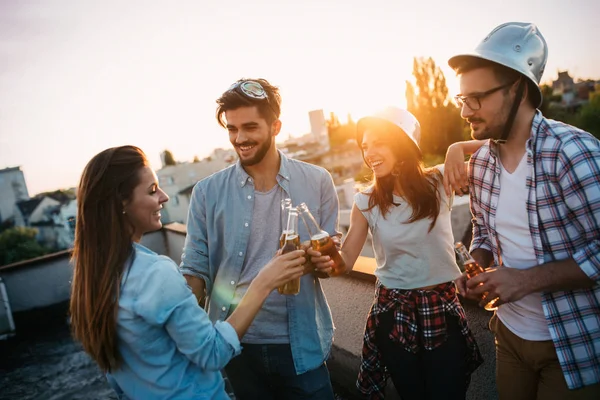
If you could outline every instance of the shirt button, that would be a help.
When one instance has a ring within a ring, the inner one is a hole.
[[[250,195],[249,194],[247,198],[250,199],[253,197]]]
[[[226,307],[224,305],[222,308],[222,311],[226,311]]]
[[[232,280],[230,283],[232,284],[230,285],[234,285],[235,283],[236,282]]]
[[[239,256],[242,256],[243,254],[243,252],[239,252]]]
[[[247,222],[243,225],[246,227],[250,226],[249,225]]]

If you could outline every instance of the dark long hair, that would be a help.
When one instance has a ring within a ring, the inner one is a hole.
[[[379,178],[374,175],[369,188],[369,205],[366,211],[378,207],[383,217],[386,217],[392,206],[397,206],[393,199],[394,188],[397,182],[405,200],[413,210],[408,224],[428,217],[432,220],[429,231],[434,228],[440,209],[440,201],[439,184],[442,178],[441,172],[434,168],[425,168],[420,154],[416,151],[410,138],[397,126],[387,122],[374,125],[374,129],[380,134],[389,138],[394,156],[396,157],[397,163],[392,174]]]
[[[77,198],[78,206],[76,222],[74,248],[72,260],[74,267],[70,305],[71,324],[74,337],[82,343],[84,349],[98,364],[103,371],[109,372],[119,367],[122,362],[117,346],[116,321],[121,281],[128,258],[132,255],[133,243],[133,227],[123,213],[123,203],[131,198],[133,190],[140,182],[139,174],[141,169],[148,164],[147,158],[141,149],[134,146],[122,146],[105,150],[93,157],[84,169],[79,185]]]

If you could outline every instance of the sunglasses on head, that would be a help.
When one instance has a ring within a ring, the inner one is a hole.
[[[262,85],[255,81],[248,80],[244,81],[239,81],[233,84],[227,91],[238,91],[247,97],[254,99],[268,99],[268,95]]]

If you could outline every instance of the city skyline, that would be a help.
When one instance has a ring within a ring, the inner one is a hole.
[[[600,53],[593,51],[593,37],[600,37],[600,28],[593,17],[599,15],[600,5],[579,0],[569,3],[555,1],[453,2],[437,1],[427,6],[398,4],[387,1],[365,2],[333,0],[324,3],[313,0],[291,5],[267,0],[252,2],[230,1],[228,8],[217,2],[178,2],[176,7],[162,2],[27,1],[15,3],[0,0],[0,73],[0,168],[21,165],[31,194],[75,186],[86,162],[95,154],[108,147],[125,144],[139,145],[148,155],[155,169],[160,167],[160,152],[168,148],[181,162],[206,157],[215,148],[230,148],[226,132],[219,128],[214,117],[215,99],[238,77],[264,77],[281,88],[283,103],[281,139],[310,132],[308,112],[317,109],[336,112],[343,121],[349,112],[354,118],[389,104],[404,106],[404,82],[411,79],[413,56],[432,57],[444,72],[451,95],[457,92],[456,78],[445,62],[451,55],[472,49],[494,26],[510,20],[535,22],[549,43],[549,58],[543,83],[555,79],[559,70],[568,70],[572,77],[600,79]]]

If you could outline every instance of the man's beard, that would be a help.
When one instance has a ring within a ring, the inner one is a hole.
[[[471,128],[471,137],[476,140],[485,140],[489,139],[496,140],[501,139],[507,120],[511,105],[505,102],[500,111],[489,119],[488,121],[478,118],[467,119],[468,123],[477,122],[485,124],[485,127],[476,131]],[[489,123],[490,119],[493,123]],[[495,121],[499,121],[498,122],[494,124]]]
[[[272,136],[273,135],[269,134],[268,138],[261,144],[257,146],[256,152],[254,156],[250,158],[245,160],[240,157],[240,161],[243,166],[253,166],[261,162],[269,151],[272,144]],[[256,142],[244,142],[246,143],[236,145],[236,147],[256,144]]]

